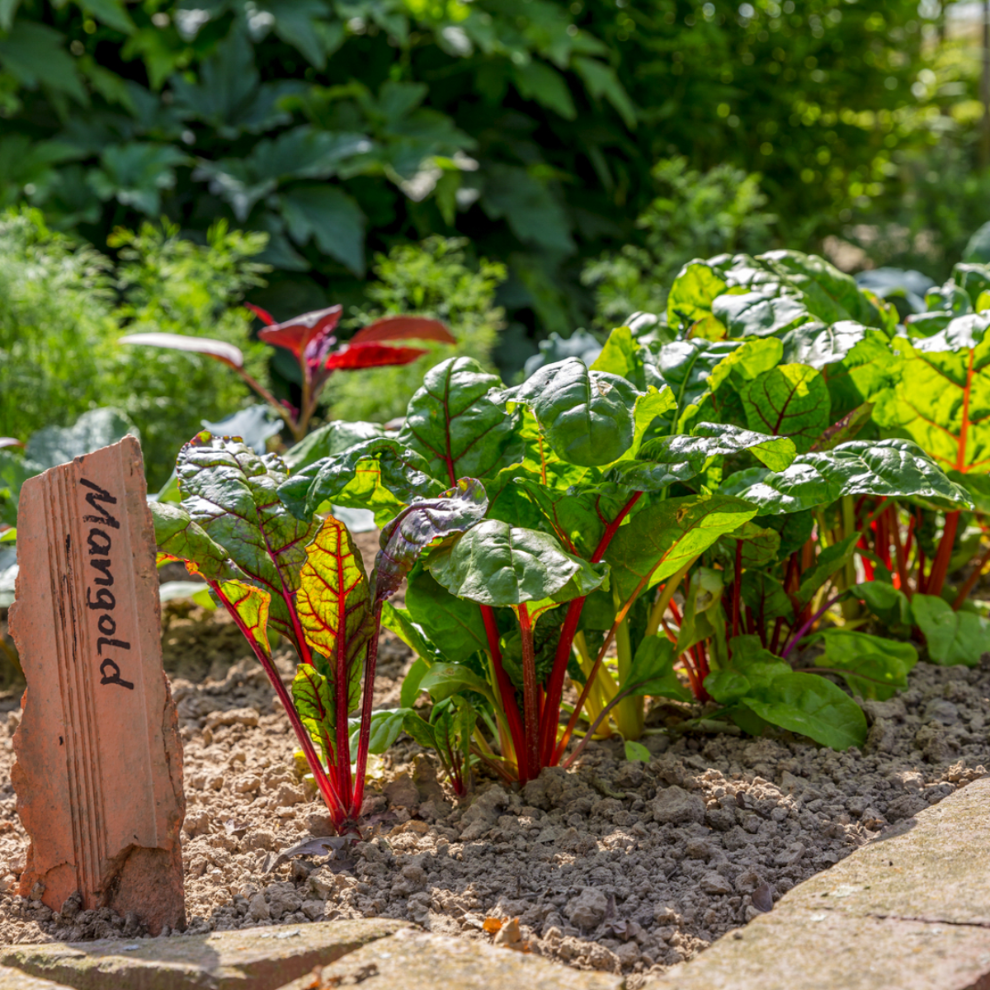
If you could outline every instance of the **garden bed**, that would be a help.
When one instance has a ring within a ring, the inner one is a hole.
[[[379,916],[410,919],[435,931],[490,941],[497,926],[485,920],[519,918],[519,946],[579,967],[625,972],[634,988],[643,974],[662,972],[754,916],[797,883],[839,861],[884,828],[942,799],[990,764],[990,741],[985,720],[990,688],[990,663],[972,669],[918,664],[907,691],[886,702],[864,703],[871,728],[866,748],[837,753],[788,734],[762,740],[726,734],[645,737],[652,762],[626,762],[620,741],[591,744],[573,771],[549,770],[518,793],[481,776],[472,802],[459,805],[437,776],[435,759],[407,740],[392,748],[381,763],[368,808],[368,839],[341,861],[298,859],[263,872],[276,853],[307,836],[331,833],[324,807],[292,771],[295,740],[266,680],[225,616],[183,606],[166,609],[165,654],[178,704],[185,756],[186,826],[183,849],[190,930],[204,931],[340,917]],[[8,734],[0,757],[0,943],[104,937],[137,928],[104,912],[68,912],[64,917],[11,894],[27,848],[8,778],[13,757]],[[411,654],[391,636],[383,640],[375,705],[393,707]],[[17,692],[10,692],[1,704],[11,734],[16,723]],[[663,709],[654,710],[649,724],[661,727]],[[287,677],[293,666],[286,654],[280,667]],[[496,938],[509,943],[516,937],[512,928]]]

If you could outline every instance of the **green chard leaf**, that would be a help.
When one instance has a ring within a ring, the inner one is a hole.
[[[464,476],[484,479],[494,475],[503,467],[522,460],[522,444],[515,431],[516,417],[507,411],[494,390],[502,384],[496,375],[487,374],[475,360],[460,356],[442,362],[427,372],[423,385],[410,400],[405,423],[398,439],[401,444],[420,455],[425,462],[426,473],[449,486]]]
[[[819,373],[806,365],[790,364],[777,366],[749,383],[742,392],[742,399],[749,428],[769,435],[790,437],[800,452],[807,452],[830,423],[830,402],[827,385]]]
[[[667,312],[668,322],[671,327],[688,327],[699,321],[711,318],[712,305],[715,299],[723,293],[727,287],[725,279],[710,265],[702,261],[692,261],[683,267],[674,282],[667,299]]]
[[[665,697],[684,702],[691,702],[691,693],[676,674],[674,667],[677,657],[673,645],[667,637],[654,635],[643,638],[636,649],[630,669],[619,690],[623,691],[630,690],[633,696],[648,696]]]
[[[184,561],[190,573],[199,574],[208,580],[220,580],[237,576],[240,572],[230,559],[226,550],[211,539],[205,530],[193,521],[189,513],[182,507],[173,503],[149,502],[160,559],[164,557]]]
[[[648,348],[639,342],[633,335],[629,327],[623,326],[612,330],[600,354],[590,366],[592,371],[606,372],[624,378],[635,386],[639,391],[644,392],[651,386],[655,388],[662,386],[663,381],[657,368],[655,358]]]
[[[612,567],[611,579],[623,601],[627,600],[642,583],[642,591],[654,586],[678,571],[717,541],[720,536],[733,531],[753,517],[757,510],[755,506],[736,498],[717,495],[668,499],[647,506],[617,531],[605,555],[605,559]]]
[[[380,537],[381,549],[375,560],[375,602],[381,601],[395,593],[423,550],[435,540],[463,532],[484,518],[489,504],[485,490],[477,479],[462,478],[455,486],[433,500],[417,500],[401,511],[382,531]]]
[[[282,483],[278,490],[278,496],[295,516],[302,519],[310,518],[325,502],[349,508],[364,508],[372,510],[379,525],[384,525],[410,502],[418,498],[435,498],[444,490],[445,484],[430,475],[430,464],[418,452],[391,437],[377,437],[357,444],[342,453],[316,461]]]
[[[260,456],[240,441],[201,433],[181,449],[177,463],[178,483],[183,498],[182,507],[216,544],[223,548],[251,582],[271,595],[271,621],[273,626],[301,650],[287,602],[300,587],[300,574],[306,559],[305,546],[318,527],[318,523],[302,522],[291,516],[277,496],[277,488],[287,479],[284,464],[274,454]]]
[[[616,375],[590,369],[578,358],[570,358],[541,368],[523,384],[501,393],[501,401],[525,404],[531,408],[551,447],[562,459],[576,465],[589,467],[607,464],[618,459],[632,445],[634,437],[633,408],[638,392],[628,381]]]
[[[910,602],[915,622],[925,637],[930,659],[936,664],[974,666],[978,665],[983,654],[990,651],[990,622],[977,613],[964,610],[954,611],[950,605],[939,597],[919,594],[915,594]]]
[[[917,650],[909,644],[846,629],[832,628],[816,634],[810,642],[822,642],[825,651],[815,659],[815,666],[834,669],[842,676],[853,693],[863,698],[885,700],[893,696],[896,692],[907,688],[907,676],[918,660]]]
[[[500,520],[488,519],[469,530],[450,544],[438,547],[426,560],[426,566],[437,582],[453,595],[491,606],[506,606],[552,598],[559,601],[589,593],[604,582],[608,568],[602,565],[593,565],[564,551],[553,537],[541,532],[513,527]]]
[[[903,359],[899,383],[876,396],[875,420],[882,427],[914,440],[945,470],[986,472],[990,466],[990,362],[990,314],[973,314],[954,319],[944,330],[926,339],[896,339],[894,346]]]
[[[408,578],[405,600],[405,612],[411,622],[422,631],[430,645],[438,644],[435,648],[445,659],[460,664],[477,652],[489,648],[480,610],[475,603],[455,596],[440,585],[420,562],[412,570]]]
[[[762,514],[797,512],[828,504],[845,495],[869,495],[916,498],[940,506],[966,507],[969,501],[963,489],[952,483],[923,450],[910,441],[898,439],[877,441],[849,441],[829,451],[803,453],[783,472],[771,472],[756,468],[739,471],[720,485],[719,492],[741,498],[758,505]]]
[[[821,744],[839,750],[864,744],[867,732],[866,720],[861,708],[838,686],[818,675],[793,671],[788,664],[777,660],[754,660],[737,669],[736,661],[740,636],[730,642],[733,658],[730,668],[710,673],[705,681],[705,688],[716,701],[727,706],[744,708],[769,723],[808,737]],[[764,651],[767,658],[772,656]]]

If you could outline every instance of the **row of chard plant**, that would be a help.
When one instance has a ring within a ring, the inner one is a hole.
[[[970,596],[990,557],[983,540],[990,503],[990,341],[990,268],[964,264],[927,301],[930,311],[901,323],[895,309],[822,260],[790,251],[723,257],[687,264],[671,289],[666,315],[639,315],[614,331],[590,368],[575,357],[546,365],[512,388],[468,358],[450,359],[429,370],[398,432],[367,423],[330,422],[282,457],[257,454],[236,439],[200,434],[181,450],[177,468],[181,503],[153,505],[159,549],[202,576],[242,630],[271,679],[338,829],[352,828],[360,815],[368,753],[383,752],[404,732],[437,752],[459,794],[469,786],[472,765],[484,764],[507,781],[527,782],[549,766],[570,765],[591,737],[619,733],[635,756],[651,697],[681,729],[726,727],[757,735],[775,726],[839,749],[864,743],[868,725],[853,695],[884,700],[903,687],[923,644],[933,662],[974,664],[990,646],[990,625]],[[382,626],[394,632],[417,654],[395,710],[372,711],[375,659]],[[351,536],[330,507],[371,509],[382,532],[370,582]],[[284,686],[273,663],[268,629],[292,643],[299,660],[291,685]],[[325,361],[319,319],[302,320],[292,346]],[[388,601],[405,580],[404,607]]]

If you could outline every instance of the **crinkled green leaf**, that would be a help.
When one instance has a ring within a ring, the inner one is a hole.
[[[796,454],[794,443],[787,437],[773,437],[734,426],[699,423],[694,428],[695,435],[676,435],[648,441],[641,448],[639,458],[631,461],[620,461],[605,473],[605,480],[641,491],[659,491],[676,481],[687,481],[703,473],[714,458],[726,456],[748,450],[762,462],[779,470],[785,469],[793,461]]]
[[[407,709],[381,709],[373,712],[370,720],[369,753],[379,755],[387,751],[393,745],[405,728],[408,717],[416,714]],[[361,718],[349,719],[349,748],[352,753],[357,751],[361,727]]]
[[[461,663],[477,652],[489,648],[480,611],[475,603],[455,596],[440,585],[422,565],[417,565],[409,575],[405,598],[405,613],[416,628],[421,630],[431,645],[435,644],[446,660]]]
[[[866,605],[873,614],[879,618],[887,630],[896,634],[908,632],[913,624],[911,603],[904,593],[890,584],[877,580],[855,586],[854,592]]]
[[[638,392],[628,381],[615,375],[591,370],[578,358],[570,358],[540,369],[521,385],[502,393],[503,401],[527,404],[532,409],[551,447],[564,460],[580,466],[597,466],[615,461],[631,446],[634,436],[633,406]]]
[[[863,698],[885,700],[893,696],[896,692],[907,688],[907,676],[918,660],[917,651],[910,644],[870,635],[859,631],[833,628],[814,635],[812,642],[822,642],[825,651],[815,659],[815,666],[837,669],[853,693]]]
[[[809,310],[819,319],[827,323],[850,319],[872,326],[881,326],[881,316],[876,306],[860,288],[852,276],[839,270],[823,258],[791,250],[779,250],[764,253],[757,259],[804,294]]]
[[[784,662],[755,662],[747,665],[742,671],[726,670],[713,672],[705,680],[706,691],[721,704],[742,706],[772,724],[808,737],[821,744],[839,750],[862,745],[866,739],[867,727],[865,717],[860,707],[835,684],[818,675],[795,672]]]
[[[944,665],[960,664],[972,667],[978,665],[983,654],[990,651],[990,622],[976,613],[963,610],[954,611],[949,604],[939,597],[919,594],[915,594],[911,601],[914,620],[925,637],[929,656],[933,662]]]
[[[651,352],[634,337],[629,327],[623,326],[612,330],[601,352],[591,365],[591,370],[605,372],[625,378],[643,393],[650,386],[657,387],[662,386],[663,382],[656,365],[656,361]]]
[[[778,365],[782,360],[784,348],[780,339],[773,337],[747,340],[717,364],[709,377],[709,386],[714,393],[727,381],[731,381],[736,387],[741,387]]]
[[[358,444],[339,454],[317,461],[279,485],[278,496],[298,518],[309,518],[325,501],[349,508],[365,508],[374,511],[376,522],[383,526],[409,503],[418,498],[436,498],[447,486],[429,474],[430,465],[418,452],[390,437],[376,437]]]
[[[513,527],[500,520],[489,519],[473,527],[451,544],[438,547],[426,560],[426,566],[438,583],[453,595],[491,606],[505,606],[552,597],[574,581],[577,594],[585,595],[602,584],[608,569],[566,553],[552,536],[537,531]]]
[[[287,475],[283,462],[275,455],[260,456],[241,442],[200,433],[181,449],[177,462],[178,484],[183,497],[182,507],[213,541],[221,546],[254,584],[271,594],[271,623],[278,631],[296,644],[296,635],[286,602],[299,588],[301,570],[306,561],[306,547],[319,525],[294,519],[276,494]]]
[[[427,372],[423,385],[410,400],[405,423],[398,439],[399,443],[418,454],[425,463],[425,472],[448,487],[462,477],[472,477],[484,480],[505,466],[522,459],[522,445],[514,430],[517,420],[491,392],[502,384],[497,377],[486,372],[472,358],[458,357],[443,361]]]
[[[722,572],[706,567],[696,567],[690,575],[682,613],[682,620],[675,650],[679,656],[700,641],[710,640],[713,651],[718,649],[725,641],[725,625],[722,607],[723,581]]]
[[[800,364],[807,365],[819,371],[828,366],[844,360],[855,347],[866,337],[867,329],[862,324],[849,320],[843,320],[828,326],[822,326],[817,323],[810,323],[797,327],[785,334],[782,340],[783,362],[789,364]]]
[[[676,401],[677,421],[683,418],[687,409],[700,401],[711,389],[709,379],[723,359],[743,346],[741,341],[725,341],[713,342],[702,338],[683,341],[675,341],[663,347],[658,357],[658,366],[663,379],[671,388]]]
[[[945,469],[986,472],[990,464],[990,335],[990,314],[977,314],[954,319],[942,332],[923,340],[896,339],[895,346],[903,358],[899,383],[876,397],[875,421],[882,427],[913,439]]]
[[[731,532],[756,515],[756,507],[739,499],[717,495],[669,499],[646,507],[618,530],[604,557],[612,568],[611,579],[623,601],[627,600],[641,582],[645,580],[644,589],[652,587],[674,574],[709,547],[723,534]]]
[[[735,338],[755,336],[762,337],[778,335],[812,318],[801,296],[788,292],[782,292],[777,288],[761,287],[755,291],[738,293],[732,292],[721,295],[712,303],[712,314],[727,327],[729,336]]]
[[[683,267],[674,282],[667,299],[667,312],[668,322],[671,327],[688,326],[711,315],[712,305],[715,299],[725,291],[727,284],[720,274],[704,261],[692,261]]]
[[[750,428],[773,436],[786,436],[791,438],[800,452],[807,452],[830,423],[830,401],[826,383],[820,374],[808,366],[791,364],[777,366],[749,383],[741,393],[747,421]]]
[[[316,430],[285,452],[283,459],[290,470],[295,473],[323,458],[341,454],[360,443],[385,435],[380,423],[333,421]]]
[[[198,573],[211,580],[219,580],[234,576],[236,570],[229,559],[227,551],[212,539],[202,527],[193,521],[188,511],[173,503],[149,502],[155,530],[155,538],[160,554],[187,562],[187,568],[192,573]]]
[[[824,549],[819,553],[814,565],[802,573],[797,598],[801,605],[808,604],[821,587],[850,560],[855,552],[859,537],[859,533],[853,533],[842,540]]]
[[[742,574],[741,595],[742,600],[762,625],[779,618],[792,618],[794,613],[794,606],[781,584],[775,577],[762,571],[746,569]],[[731,541],[731,537],[723,539]]]
[[[768,566],[777,560],[781,542],[780,534],[773,529],[757,525],[754,521],[745,523],[730,535],[720,538],[719,545],[725,561],[733,561],[734,565],[737,542],[742,544],[741,557],[744,570]]]
[[[420,683],[420,690],[426,691],[436,701],[441,701],[462,690],[474,691],[493,702],[493,694],[487,682],[465,665],[452,663],[438,663],[432,665]]]
[[[687,702],[691,700],[690,691],[681,681],[674,670],[674,664],[677,658],[673,645],[667,637],[654,635],[643,638],[636,649],[631,666],[619,690],[624,691],[630,689],[633,696],[649,696],[664,697]]]
[[[758,468],[745,469],[728,478],[719,488],[720,493],[742,498],[759,506],[761,513],[792,513],[828,504],[845,495],[868,495],[917,498],[937,505],[965,507],[969,502],[965,491],[952,483],[918,445],[906,440],[891,439],[878,441],[850,441],[826,452],[811,452],[799,455],[787,469],[781,472],[771,472]]]
[[[484,518],[489,503],[483,485],[475,478],[461,478],[454,487],[442,493],[435,499],[415,501],[405,508],[381,531],[380,540],[381,549],[375,560],[375,602],[393,595],[424,549],[435,540],[463,532]]]

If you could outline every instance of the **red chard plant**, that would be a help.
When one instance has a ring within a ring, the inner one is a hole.
[[[408,364],[428,352],[422,348],[390,346],[388,342],[408,339],[429,340],[451,344],[457,341],[441,321],[424,317],[398,315],[383,317],[363,328],[347,341],[340,341],[334,332],[343,312],[340,305],[304,314],[279,324],[267,311],[252,304],[245,305],[267,325],[258,333],[261,340],[290,354],[298,366],[301,392],[299,409],[279,399],[244,370],[244,356],[235,345],[206,338],[159,332],[133,334],[120,338],[119,343],[164,347],[207,355],[232,368],[260,396],[269,404],[285,423],[294,440],[298,442],[304,438],[330,376],[335,372]]]
[[[160,558],[184,560],[190,573],[201,576],[249,642],[288,717],[338,832],[353,830],[360,816],[372,725],[372,696],[382,607],[424,547],[474,524],[488,508],[483,486],[469,479],[407,509],[382,535],[382,546],[370,584],[360,554],[345,525],[331,516],[302,522],[292,517],[275,493],[288,476],[284,465],[276,455],[259,456],[238,439],[214,437],[204,431],[183,447],[176,464],[182,503],[151,503]],[[284,686],[272,655],[268,629],[276,631],[292,646],[298,662],[290,688]],[[358,711],[356,738],[353,745],[350,712]]]

